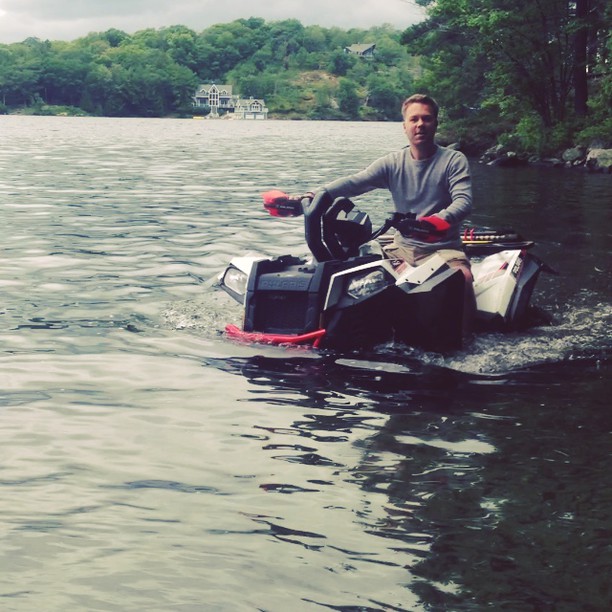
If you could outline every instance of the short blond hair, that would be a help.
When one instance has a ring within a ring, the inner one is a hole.
[[[401,109],[402,117],[405,118],[405,113],[408,106],[414,103],[420,103],[428,106],[432,109],[434,117],[437,121],[438,117],[439,111],[439,106],[435,100],[431,97],[427,95],[423,94],[414,94],[409,97],[405,99],[402,105]]]

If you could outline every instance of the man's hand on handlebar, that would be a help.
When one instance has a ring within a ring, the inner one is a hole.
[[[396,224],[397,229],[406,237],[416,239],[425,242],[431,243],[439,241],[445,238],[446,233],[451,226],[447,221],[436,215],[432,215],[416,219],[408,217],[401,220]]]

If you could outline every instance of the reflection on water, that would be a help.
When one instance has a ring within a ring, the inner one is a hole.
[[[213,289],[215,276],[233,255],[247,251],[278,255],[303,252],[302,226],[298,219],[273,220],[260,210],[259,193],[271,187],[299,192],[364,165],[383,152],[404,145],[401,125],[348,123],[223,122],[5,117],[1,118],[0,191],[3,201],[0,326],[0,422],[3,452],[0,467],[0,595],[3,610],[412,610],[605,610],[610,600],[610,499],[608,381],[610,369],[609,177],[541,170],[506,170],[476,166],[477,224],[514,226],[538,241],[538,254],[562,274],[543,279],[536,299],[555,317],[555,325],[520,334],[479,336],[460,353],[444,356],[391,345],[369,353],[338,354],[237,344],[222,337],[224,324],[240,321],[240,308]],[[377,220],[390,209],[386,194],[376,192],[362,202]]]
[[[382,495],[382,506],[373,513],[370,505],[357,511],[365,530],[388,540],[390,549],[401,555],[411,575],[410,588],[429,609],[478,609],[492,606],[509,610],[606,609],[611,594],[607,578],[610,560],[609,510],[612,500],[608,462],[609,435],[612,423],[605,398],[610,366],[577,367],[570,363],[554,370],[540,368],[492,380],[429,367],[414,367],[414,371],[377,369],[377,376],[354,376],[350,367],[332,360],[280,359],[255,357],[216,364],[220,367],[251,379],[258,397],[273,382],[284,402],[321,408],[307,412],[288,427],[266,429],[267,449],[284,449],[281,460],[334,467],[346,482],[360,487],[371,502]],[[316,452],[324,443],[349,441],[362,452],[356,465],[344,465]],[[284,493],[320,491],[312,488],[275,484],[273,489]],[[273,437],[300,439],[299,444],[269,444]],[[591,398],[588,406],[574,402],[582,394]],[[567,397],[567,384],[573,388],[572,397]],[[368,407],[376,407],[376,414],[368,414]],[[589,584],[588,593],[578,587]]]

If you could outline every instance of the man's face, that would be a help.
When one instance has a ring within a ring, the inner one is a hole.
[[[437,121],[434,115],[433,110],[429,105],[416,102],[409,105],[405,110],[404,123],[403,121],[404,129],[410,143],[416,146],[420,146],[433,144],[437,126]]]

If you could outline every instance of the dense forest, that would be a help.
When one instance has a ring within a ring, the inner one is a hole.
[[[441,101],[448,138],[460,140],[466,149],[481,149],[495,142],[510,143],[516,148],[543,154],[574,143],[600,142],[609,147],[612,136],[611,5],[605,0],[537,0],[519,3],[500,0],[414,0],[428,7],[428,19],[402,32],[389,24],[364,30],[305,26],[293,19],[275,22],[252,18],[215,25],[199,33],[181,25],[129,33],[114,29],[66,42],[30,38],[22,42],[0,46],[0,113],[15,112],[117,116],[191,116],[194,90],[201,83],[231,84],[243,97],[264,98],[273,118],[355,120],[398,120],[402,98],[416,91],[429,93]],[[367,58],[345,53],[346,47],[359,43],[375,43],[375,57]]]
[[[571,144],[612,147],[612,3],[605,0],[415,0],[420,4],[428,6],[428,19],[405,31],[401,39],[408,52],[422,58],[423,76],[416,85],[420,89],[433,92],[443,107],[459,138],[463,135],[466,140],[492,139],[517,149],[541,154],[554,153]]]
[[[213,26],[198,34],[184,26],[142,30],[132,35],[116,30],[92,34],[69,43],[30,39],[18,44],[0,46],[0,102],[7,108],[18,106],[40,107],[52,105],[76,107],[90,114],[112,116],[144,116],[191,115],[194,91],[199,83],[231,84],[242,97],[264,98],[273,117],[332,119],[397,119],[399,106],[406,91],[411,90],[418,63],[400,43],[401,33],[388,26],[348,31],[310,26],[304,27],[297,19],[266,23],[263,19],[251,18]],[[345,53],[344,49],[352,43],[376,43],[376,56],[370,61]]]

